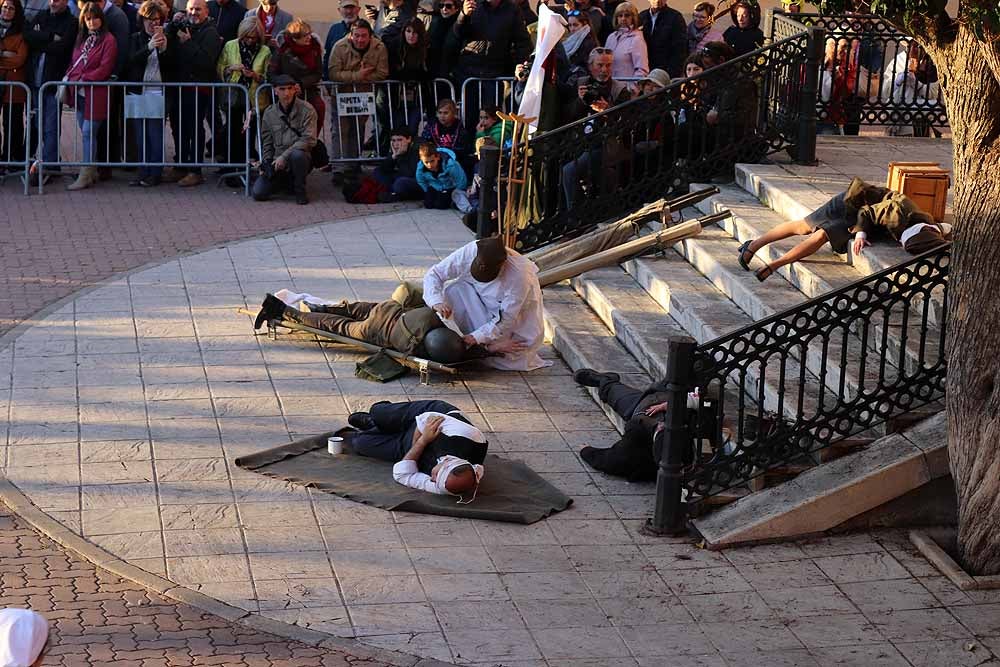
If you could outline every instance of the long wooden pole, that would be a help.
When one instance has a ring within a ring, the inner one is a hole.
[[[425,368],[454,375],[458,373],[455,368],[430,360],[405,354],[389,348],[385,348],[352,338],[342,336],[294,322],[282,320],[269,320],[269,326],[280,326],[288,329],[301,331],[343,344],[353,346],[374,353],[383,351],[391,357],[406,365],[419,370]],[[257,313],[241,308],[236,312],[254,317]]]
[[[713,224],[731,216],[729,210],[689,221],[658,232],[646,235],[593,255],[538,273],[539,284],[544,287],[581,274],[593,269],[617,264],[648,249],[658,245],[668,246],[680,241],[698,235],[705,225]]]

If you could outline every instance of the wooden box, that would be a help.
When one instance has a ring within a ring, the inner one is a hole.
[[[947,193],[950,183],[949,173],[941,168],[938,163],[914,162],[890,162],[887,180],[887,187],[894,191],[903,193],[924,211],[928,213],[938,222],[944,221]]]

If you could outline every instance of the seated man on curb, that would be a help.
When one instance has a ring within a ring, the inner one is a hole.
[[[656,480],[659,452],[654,451],[654,437],[661,424],[659,415],[669,409],[665,389],[657,383],[642,391],[624,384],[617,373],[599,373],[587,367],[574,372],[574,380],[580,385],[597,388],[600,400],[606,403],[626,421],[626,428],[621,438],[610,448],[583,447],[580,457],[594,469],[613,475],[625,478],[631,482]],[[687,403],[687,409],[698,409],[698,393],[689,393]]]
[[[383,159],[374,172],[374,178],[390,191],[377,195],[380,203],[423,199],[424,193],[416,179],[416,173],[420,160],[417,148],[414,144],[412,134],[408,127],[403,126],[392,130],[390,142],[391,155]]]
[[[309,305],[310,312],[304,312],[289,306],[273,295],[267,294],[253,326],[258,330],[267,320],[285,320],[365,342],[384,348],[446,364],[492,356],[501,356],[505,353],[516,353],[521,347],[512,343],[483,346],[465,343],[460,335],[447,328],[433,309],[426,306],[406,308],[398,301],[392,299],[378,303],[343,301],[334,305]]]
[[[311,169],[311,152],[317,141],[317,116],[313,107],[298,96],[299,88],[292,76],[280,74],[272,78],[277,104],[270,105],[261,118],[261,140],[262,148],[259,178],[253,184],[252,193],[255,200],[264,201],[270,199],[276,188],[282,187],[294,193],[298,205],[308,204],[306,189],[306,178]]]
[[[472,501],[484,472],[483,465],[489,444],[482,432],[468,421],[455,406],[441,400],[423,400],[403,403],[377,402],[366,412],[352,413],[347,422],[357,430],[347,434],[351,449],[358,454],[394,463],[393,474],[394,481],[409,487],[437,494],[463,495],[472,492],[468,502]]]
[[[424,207],[430,209],[450,209],[456,191],[462,197],[467,186],[467,178],[454,152],[449,149],[436,147],[433,143],[425,142],[419,145],[420,163],[417,167],[416,180],[424,195]]]

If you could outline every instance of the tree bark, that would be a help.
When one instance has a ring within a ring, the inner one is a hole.
[[[1000,575],[1000,88],[995,45],[979,42],[964,24],[946,45],[938,40],[924,44],[938,68],[953,135],[955,236],[950,273],[947,342],[948,373],[946,386],[950,463],[958,498],[958,541],[960,558],[969,572],[979,575]]]

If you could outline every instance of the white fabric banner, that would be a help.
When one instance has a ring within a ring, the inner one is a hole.
[[[527,80],[524,93],[518,112],[519,116],[537,119],[529,125],[529,134],[533,134],[537,128],[537,121],[540,111],[544,78],[543,64],[552,51],[561,40],[566,31],[566,22],[564,18],[549,9],[543,2],[538,7],[537,37],[533,63]]]

